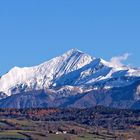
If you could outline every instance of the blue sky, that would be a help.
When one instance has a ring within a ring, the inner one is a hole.
[[[0,2],[0,74],[4,73],[14,66],[29,66],[36,65],[58,55],[59,55],[72,48],[77,48],[96,57],[101,57],[107,60],[114,56],[121,55],[125,53],[130,53],[132,54],[129,58],[125,63],[127,64],[131,64],[134,66],[140,66],[139,56],[140,48],[140,0],[49,0],[4,0]]]

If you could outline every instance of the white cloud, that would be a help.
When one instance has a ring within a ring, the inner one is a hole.
[[[111,58],[110,62],[113,68],[114,67],[121,67],[125,65],[121,62],[128,60],[126,59],[128,59],[128,57],[132,54],[126,53],[121,56],[116,56]]]

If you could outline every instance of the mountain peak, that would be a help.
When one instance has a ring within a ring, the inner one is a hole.
[[[69,56],[70,55],[77,54],[77,53],[81,54],[85,54],[84,53],[76,48],[74,48],[70,50],[65,53],[65,54]]]
[[[68,51],[69,52],[81,52],[84,53],[76,48],[73,48]]]

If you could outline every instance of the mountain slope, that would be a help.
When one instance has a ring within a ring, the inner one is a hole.
[[[136,69],[125,66],[117,67],[110,63],[100,58],[95,58],[91,56],[76,49],[73,49],[58,57],[52,59],[44,63],[37,66],[23,68],[15,67],[6,74],[1,77],[0,82],[0,90],[1,96],[0,107],[16,107],[20,108],[33,107],[54,107],[52,106],[61,107],[65,106],[70,107],[89,107],[97,105],[100,105],[116,107],[129,108],[137,106],[138,108],[140,97],[140,88],[139,84],[140,76],[140,70],[135,68]],[[131,99],[127,100],[128,96]],[[42,93],[43,95],[44,98],[42,98]],[[119,98],[119,100],[115,99]]]
[[[63,93],[54,92],[48,91],[50,92],[44,90],[34,91],[27,92],[14,95],[7,97],[6,99],[0,100],[0,108],[32,108],[57,107],[66,108],[64,107],[84,108],[89,108],[91,107],[100,105],[103,106],[115,108],[128,109],[132,108],[133,109],[138,109],[140,108],[139,103],[140,105],[140,100],[137,100],[138,96],[140,99],[140,94],[139,96],[136,94],[138,87],[140,84],[140,79],[129,86],[122,87],[110,89],[111,90],[105,89],[93,90],[88,92],[82,93],[83,94],[77,92],[77,94],[72,94],[68,96],[62,95],[64,96],[58,96]]]

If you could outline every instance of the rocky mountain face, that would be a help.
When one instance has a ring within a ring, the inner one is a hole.
[[[1,77],[0,82],[0,107],[5,108],[11,108],[50,107],[71,107],[86,108],[94,106],[99,105],[118,108],[140,108],[140,70],[135,68],[131,68],[127,66],[114,67],[114,65],[110,62],[108,62],[100,58],[95,58],[91,56],[76,49],[73,49],[58,57],[52,59],[38,66],[32,67],[27,67],[23,68],[15,67],[6,74]]]

